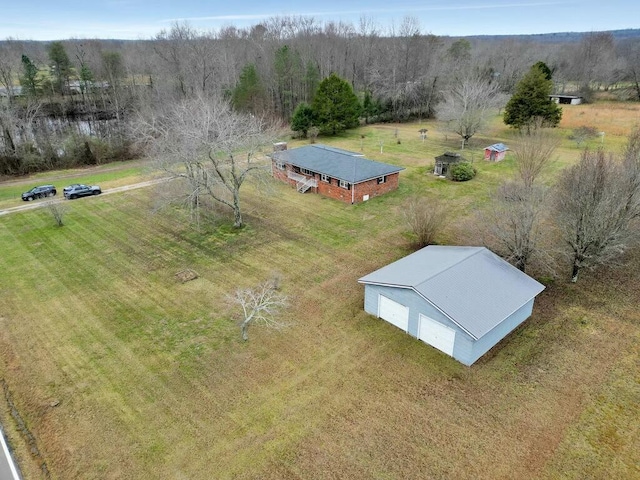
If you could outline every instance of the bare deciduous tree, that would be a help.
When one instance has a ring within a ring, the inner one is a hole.
[[[487,243],[496,243],[495,249],[517,268],[524,272],[534,256],[541,257],[547,257],[539,248],[539,242],[541,234],[541,218],[545,210],[546,189],[539,186],[526,187],[521,181],[510,181],[501,185],[496,192],[492,206],[486,222],[490,236]]]
[[[186,179],[189,186],[191,200],[197,204],[200,196],[207,195],[215,201],[232,209],[234,214],[234,227],[239,228],[243,226],[240,190],[249,175],[260,172],[268,173],[268,163],[255,160],[263,145],[267,144],[271,137],[270,130],[261,118],[233,111],[227,102],[218,97],[199,97],[192,99],[185,99],[166,107],[163,111],[149,114],[138,123],[138,135],[143,135],[152,152],[158,159],[160,168],[174,177]]]
[[[13,101],[13,98],[17,90],[14,84],[16,78],[20,70],[20,55],[17,53],[21,51],[23,47],[19,41],[12,39],[6,39],[0,47],[0,86],[4,88],[7,99],[7,103],[11,105]]]
[[[603,86],[607,89],[615,81],[615,77],[619,72],[617,65],[617,56],[614,36],[609,32],[592,32],[583,36],[578,47],[577,54],[573,55],[574,78],[582,83],[582,94],[585,95],[593,88],[598,89]]]
[[[43,151],[51,141],[49,133],[45,128],[38,128],[36,120],[43,104],[41,99],[29,97],[19,105],[10,105],[5,108],[0,108],[0,152],[4,158],[0,158],[0,172],[5,174],[28,173],[31,166],[26,162],[24,157],[18,161],[18,152],[30,151],[33,144]],[[32,154],[31,159],[38,159],[37,155]],[[16,161],[10,161],[13,157]]]
[[[413,198],[407,205],[404,213],[407,223],[416,237],[417,246],[421,248],[434,243],[436,237],[442,230],[446,222],[446,206],[437,199]]]
[[[566,169],[561,176],[556,189],[556,205],[557,219],[565,241],[569,248],[569,255],[572,267],[571,281],[576,283],[580,271],[586,268],[593,268],[606,263],[614,264],[619,262],[621,255],[638,240],[639,230],[636,223],[640,215],[640,175],[637,133],[631,139],[623,162],[618,162],[603,151],[585,151],[579,163]]]
[[[627,40],[619,43],[619,49],[625,61],[625,76],[631,85],[631,90],[633,93],[633,97],[636,101],[640,101],[640,42],[632,40]]]
[[[492,244],[506,259],[523,272],[535,257],[544,264],[549,264],[552,257],[539,247],[542,230],[542,217],[547,208],[547,189],[535,183],[539,176],[553,159],[553,154],[558,143],[549,133],[541,128],[535,128],[528,134],[523,132],[519,133],[519,140],[513,150],[516,160],[515,180],[504,182],[497,190],[485,223],[488,237],[485,241]]]
[[[64,218],[67,212],[67,205],[66,205],[59,201],[49,201],[44,204],[53,218],[57,226],[60,227],[64,226]]]
[[[575,141],[577,146],[579,147],[585,142],[598,136],[598,131],[595,127],[583,125],[573,130],[569,138]]]
[[[448,122],[452,131],[459,135],[462,139],[462,150],[466,144],[483,126],[492,110],[506,104],[506,96],[500,93],[497,82],[491,83],[478,76],[469,76],[469,77],[454,81],[448,90],[444,92],[444,100],[437,108],[437,115],[440,120]]]
[[[559,143],[558,139],[553,136],[548,130],[541,128],[540,123],[528,133],[520,132],[517,143],[513,149],[513,153],[515,158],[517,175],[527,188],[531,187],[544,169],[554,161],[554,153]]]
[[[253,288],[238,289],[231,299],[233,303],[238,304],[242,308],[241,331],[243,340],[248,340],[248,329],[251,324],[261,324],[271,328],[280,329],[288,325],[275,317],[288,305],[288,297],[279,292],[279,287],[278,282],[275,278],[266,281]]]

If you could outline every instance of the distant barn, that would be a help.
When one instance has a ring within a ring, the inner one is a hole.
[[[22,86],[11,86],[9,91],[6,87],[0,87],[0,97],[8,97],[23,96]]]
[[[581,96],[567,95],[563,95],[556,94],[548,96],[552,101],[558,104],[567,104],[576,105],[581,104],[583,100]]]

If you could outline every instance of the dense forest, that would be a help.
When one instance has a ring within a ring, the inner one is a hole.
[[[640,38],[627,31],[507,37],[440,37],[423,32],[416,18],[408,17],[392,28],[383,28],[364,16],[357,25],[340,22],[321,22],[309,17],[277,17],[243,30],[231,26],[208,32],[197,31],[185,23],[175,24],[152,39],[134,41],[73,39],[54,42],[37,42],[8,39],[0,43],[0,174],[23,174],[41,170],[127,158],[140,154],[134,127],[137,118],[158,108],[193,97],[223,97],[237,109],[287,125],[299,104],[311,104],[321,82],[333,73],[350,84],[361,103],[361,119],[367,122],[399,122],[432,117],[455,84],[466,78],[480,79],[508,99],[531,66],[541,60],[551,69],[555,93],[578,94],[589,100],[595,91],[607,91],[620,100],[640,101]]]

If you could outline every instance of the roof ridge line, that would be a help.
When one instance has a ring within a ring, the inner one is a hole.
[[[453,323],[463,330],[465,332],[471,336],[474,340],[479,340],[479,338],[460,323],[456,319],[440,306],[431,299],[424,295],[420,292],[414,287],[408,288],[413,291],[427,302],[432,305],[435,309],[439,311]]]
[[[334,147],[329,145],[321,144],[310,144],[310,146],[333,152],[333,153],[342,155],[347,156],[351,158],[364,158],[364,154],[359,153],[348,150],[338,147]],[[296,148],[301,148],[300,146]]]
[[[474,246],[476,247],[464,247],[467,248],[474,248],[479,249],[472,254],[461,259],[444,269],[425,279],[413,287],[417,287],[438,276],[452,268],[456,266],[460,263],[467,259],[472,257],[479,253],[487,247]],[[450,245],[446,247],[451,247]]]

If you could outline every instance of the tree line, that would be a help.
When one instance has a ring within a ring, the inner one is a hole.
[[[510,259],[523,271],[537,252],[540,212],[547,196],[536,180],[552,153],[538,135],[543,126],[557,125],[561,111],[547,98],[552,90],[588,94],[595,89],[609,89],[626,81],[626,94],[640,96],[633,74],[636,44],[631,41],[616,43],[610,34],[588,34],[575,44],[534,44],[507,39],[500,42],[447,38],[422,33],[416,20],[407,16],[398,29],[384,32],[364,17],[357,28],[345,23],[319,23],[309,18],[276,18],[244,30],[231,27],[208,33],[197,32],[186,24],[177,24],[152,40],[131,42],[74,40],[44,43],[5,41],[0,46],[0,82],[4,87],[5,99],[0,106],[0,173],[20,173],[126,157],[135,148],[156,152],[164,170],[183,179],[183,197],[198,217],[202,198],[207,197],[234,210],[234,226],[243,226],[239,191],[249,173],[261,170],[254,157],[276,125],[291,122],[292,128],[306,136],[311,130],[331,135],[364,121],[398,121],[439,116],[462,138],[462,147],[481,127],[487,111],[506,103],[504,122],[523,131],[516,179],[503,185],[496,195],[498,235],[511,232],[500,240]],[[558,206],[558,219],[565,222],[566,243],[571,246],[574,280],[580,271],[606,261],[628,246],[638,213],[637,142],[632,142],[623,163],[607,159],[601,152],[585,153],[579,167],[565,171],[561,179],[565,194]],[[585,223],[582,219],[593,216],[613,222],[604,226]],[[602,202],[584,206],[583,198],[598,198]],[[576,53],[580,54],[580,65],[575,64]],[[586,188],[569,188],[577,183]]]
[[[454,121],[450,110],[473,95],[477,112],[515,93],[516,86],[533,63],[543,61],[553,74],[555,92],[579,93],[588,98],[592,91],[625,85],[624,96],[640,100],[640,41],[633,39],[615,40],[610,33],[591,33],[572,43],[546,43],[523,40],[440,37],[426,33],[414,17],[405,17],[399,24],[384,28],[365,16],[356,25],[344,22],[322,22],[312,17],[275,17],[247,28],[226,27],[212,31],[198,31],[186,23],[177,23],[148,40],[127,41],[105,40],[64,40],[53,42],[33,42],[10,39],[0,42],[0,174],[27,173],[48,168],[100,162],[133,155],[131,148],[134,142],[127,124],[136,112],[156,103],[175,102],[190,98],[218,96],[230,100],[235,109],[289,123],[297,109],[302,107],[302,130],[307,130],[310,110],[321,82],[332,74],[348,82],[360,103],[358,114],[367,121],[401,121],[438,116]],[[455,127],[465,143],[479,126],[478,118],[470,115]]]
[[[199,95],[222,94],[232,97],[237,106],[289,120],[299,102],[310,103],[320,81],[333,73],[348,81],[360,96],[368,95],[372,106],[368,114],[381,120],[401,121],[410,118],[431,116],[445,89],[455,80],[473,73],[494,81],[502,92],[512,94],[516,84],[531,65],[540,60],[552,69],[557,93],[574,92],[588,97],[596,89],[611,89],[623,83],[629,87],[628,95],[640,101],[640,41],[633,39],[616,41],[610,33],[590,33],[573,43],[544,43],[525,40],[440,37],[426,33],[414,17],[406,17],[396,26],[384,28],[365,16],[355,25],[343,22],[321,22],[311,17],[274,17],[260,24],[242,29],[231,26],[208,32],[198,31],[186,23],[178,23],[149,40],[127,41],[88,40],[68,40],[57,42],[26,42],[10,39],[0,44],[0,85],[9,88],[22,74],[23,55],[29,60],[32,69],[47,70],[53,74],[42,78],[41,91],[54,93],[69,91],[68,79],[74,78],[85,91],[97,81],[115,88],[120,81],[130,85],[151,85],[164,99]]]

